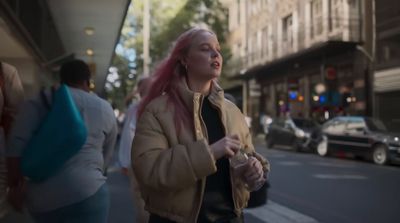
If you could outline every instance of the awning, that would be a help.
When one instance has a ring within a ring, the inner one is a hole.
[[[72,54],[77,58],[82,59],[90,64],[92,69],[95,73],[94,79],[96,87],[96,92],[100,93],[103,91],[106,78],[108,71],[114,52],[115,47],[119,39],[121,29],[129,6],[130,0],[70,0],[66,1],[52,0],[47,0],[54,21],[65,48],[66,55]],[[86,27],[94,30],[94,35],[89,35],[85,34]],[[90,48],[93,52],[93,57],[88,56],[86,52]]]
[[[374,77],[374,91],[379,93],[393,91],[400,90],[400,66],[396,68],[388,69],[375,72]]]

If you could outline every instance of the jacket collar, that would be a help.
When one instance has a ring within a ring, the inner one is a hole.
[[[189,88],[185,78],[180,78],[178,86],[178,91],[184,102],[186,106],[192,110],[193,106],[193,102],[198,99],[202,99],[205,97],[201,95],[201,93],[194,92],[191,90]],[[224,93],[222,89],[218,84],[216,80],[213,80],[211,86],[210,95],[209,93],[208,97],[211,103],[217,106],[218,106],[221,110],[224,105]]]

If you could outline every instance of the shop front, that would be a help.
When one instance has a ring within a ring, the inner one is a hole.
[[[261,93],[259,105],[259,114],[264,114],[274,117],[286,117],[284,116],[311,118],[321,122],[323,122],[336,116],[345,115],[366,115],[366,82],[364,73],[365,69],[361,67],[363,63],[359,61],[360,59],[353,45],[349,43],[332,43],[315,50],[296,55],[281,61],[267,65],[259,70],[253,76],[260,85]],[[331,48],[336,45],[335,49]]]
[[[400,98],[400,68],[398,67],[396,68],[386,69],[375,72],[374,77],[375,81],[374,82],[375,104],[374,108],[375,108],[374,114],[376,114],[376,117],[383,121],[387,128],[391,131],[396,132],[400,132],[400,104],[399,106]]]

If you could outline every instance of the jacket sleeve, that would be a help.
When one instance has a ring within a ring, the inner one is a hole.
[[[243,119],[243,123],[245,131],[244,134],[245,145],[247,146],[247,152],[249,152],[249,155],[254,157],[262,163],[264,174],[266,177],[270,170],[270,164],[268,160],[260,154],[256,152],[254,146],[252,142],[252,136],[248,127],[244,120],[244,116]]]
[[[203,139],[185,145],[179,144],[171,146],[158,120],[154,114],[146,110],[138,120],[136,131],[132,146],[132,167],[142,187],[149,187],[156,190],[178,190],[194,184],[199,180],[211,174],[216,172],[216,168],[215,161],[209,150],[207,140]]]

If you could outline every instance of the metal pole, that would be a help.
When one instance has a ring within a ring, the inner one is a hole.
[[[150,7],[149,0],[144,0],[144,12],[143,31],[143,75],[144,77],[149,76],[149,68],[150,60],[149,49],[150,29]]]

